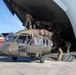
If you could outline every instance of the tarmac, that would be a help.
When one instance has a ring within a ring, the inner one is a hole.
[[[76,75],[76,60],[71,61],[73,62],[58,61],[45,60],[45,62],[43,63],[39,63],[39,60],[29,61],[29,59],[22,58],[18,58],[18,60],[17,61],[13,61],[11,58],[11,57],[0,56],[0,75]]]

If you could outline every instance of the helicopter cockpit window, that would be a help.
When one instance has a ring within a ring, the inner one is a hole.
[[[28,36],[27,39],[27,44],[31,41],[32,37],[33,36]]]
[[[26,41],[27,36],[19,36],[19,38],[17,40],[18,43],[23,43],[27,44],[27,39]]]
[[[4,40],[4,42],[8,42],[12,37],[13,34],[10,34],[6,36]]]
[[[19,36],[13,36],[10,41],[10,42],[14,42],[17,38]]]

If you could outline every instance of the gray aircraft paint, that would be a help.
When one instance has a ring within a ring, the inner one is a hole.
[[[53,0],[54,2],[62,8],[67,15],[72,25],[74,32],[76,38],[76,0]]]

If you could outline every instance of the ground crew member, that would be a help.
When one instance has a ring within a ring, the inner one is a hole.
[[[63,52],[61,48],[59,47],[58,46],[58,51],[57,60],[60,61],[61,61],[63,54]]]
[[[72,43],[68,42],[66,44],[67,49],[67,53],[71,52],[70,51],[71,44]]]
[[[30,14],[26,14],[26,17],[25,26],[28,30],[31,26],[32,28],[32,23],[33,19],[31,15]]]

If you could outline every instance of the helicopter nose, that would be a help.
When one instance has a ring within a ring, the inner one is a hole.
[[[8,51],[6,50],[0,50],[0,54],[9,55]]]
[[[6,55],[10,54],[9,53],[9,49],[8,51],[9,45],[10,44],[5,44],[6,45],[2,45],[0,48],[0,53]]]

